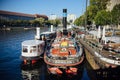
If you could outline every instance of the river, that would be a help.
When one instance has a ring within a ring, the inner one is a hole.
[[[21,43],[26,40],[29,40],[34,39],[35,34],[36,34],[35,30],[11,30],[9,31],[0,31],[0,80],[106,80],[120,80],[120,77],[118,77],[119,73],[120,73],[118,69],[112,70],[113,69],[97,70],[92,70],[92,69],[89,64],[88,64],[86,60],[82,63],[84,64],[80,64],[80,72],[78,75],[71,77],[73,76],[57,76],[49,75],[47,71],[46,65],[43,60],[40,60],[40,61],[37,66],[29,69],[22,66],[22,62],[23,62],[21,58],[20,59],[21,53]],[[98,73],[102,73],[104,75],[102,76],[98,75]],[[44,31],[47,29],[43,29],[40,31]]]

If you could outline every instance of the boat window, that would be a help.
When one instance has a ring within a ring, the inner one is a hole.
[[[43,45],[38,45],[38,52],[41,52],[41,46]]]
[[[37,52],[36,51],[36,46],[31,46],[30,54],[31,53]]]
[[[74,45],[73,44],[69,44],[69,47],[74,47]]]
[[[27,46],[23,46],[23,52],[28,52]]]

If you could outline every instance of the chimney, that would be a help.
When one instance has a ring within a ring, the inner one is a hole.
[[[63,9],[63,35],[67,35],[68,34],[67,29],[67,9]]]

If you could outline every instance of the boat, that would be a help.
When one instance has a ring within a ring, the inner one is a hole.
[[[56,32],[53,30],[53,26],[51,24],[51,31],[46,31],[41,33],[40,31],[40,27],[38,27],[36,28],[36,32],[35,39],[38,40],[44,40],[45,42],[45,39],[47,43],[48,42],[53,41],[56,36]]]
[[[101,33],[100,26],[98,29],[98,35],[96,36],[92,34],[88,33],[84,34],[84,37],[82,38],[80,38],[80,43],[84,46],[86,55],[86,57],[88,61],[94,69],[107,68],[112,67],[110,68],[115,68],[119,66],[120,66],[120,42],[116,43],[116,42],[109,40],[110,41],[106,41],[105,32],[105,27],[103,28],[102,35]]]
[[[36,61],[40,59],[41,55],[43,54],[45,49],[44,50],[45,44],[45,42],[41,40],[25,40],[27,41],[23,41],[22,44],[22,50],[21,54],[22,52],[21,57],[24,62],[24,64],[30,64],[30,65],[35,63]]]
[[[48,72],[52,74],[57,74],[61,75],[65,73],[66,74],[71,74],[76,75],[78,71],[78,67],[83,61],[84,60],[83,49],[82,45],[76,40],[75,36],[72,35],[72,31],[67,31],[66,27],[65,27],[66,25],[63,26],[63,31],[59,31],[55,32],[57,33],[57,35],[55,39],[50,45],[51,46],[48,46],[46,51],[44,55],[44,60],[47,65],[48,69]],[[63,22],[65,23],[64,20]]]
[[[42,32],[40,35],[40,40],[44,39],[48,42],[50,42],[54,40],[56,36],[56,32],[54,31],[50,32],[52,31],[45,31],[47,32]]]
[[[51,30],[52,31],[48,31],[40,33],[40,27],[38,27],[36,28],[36,32],[35,39],[31,40],[26,40],[22,42],[22,49],[21,54],[22,52],[21,57],[25,65],[30,64],[30,65],[35,63],[41,58],[42,58],[45,51],[45,50],[47,43],[52,42],[54,39],[56,35],[55,36],[55,31],[52,30],[53,29],[53,25]]]

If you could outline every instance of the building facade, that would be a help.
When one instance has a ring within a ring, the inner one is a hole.
[[[76,19],[76,15],[74,14],[68,14],[67,17],[67,22],[72,23],[73,24]]]
[[[46,20],[48,20],[48,17],[46,15],[32,14],[27,14],[15,12],[6,11],[0,10],[0,20],[34,20],[36,18],[40,18],[41,17],[45,19]]]
[[[57,15],[53,14],[52,13],[49,17],[49,20],[53,20],[57,19]]]
[[[4,26],[10,27],[8,26],[15,27],[19,27],[24,26],[22,27],[26,26],[38,26],[34,24],[35,25],[32,25],[32,22],[31,24],[29,20],[33,20],[37,18],[44,18],[44,20],[48,20],[48,17],[45,15],[33,14],[29,14],[14,12],[0,10],[0,27],[6,27]]]
[[[107,6],[107,10],[110,11],[111,11],[116,4],[120,4],[120,0],[110,0],[110,1]]]

